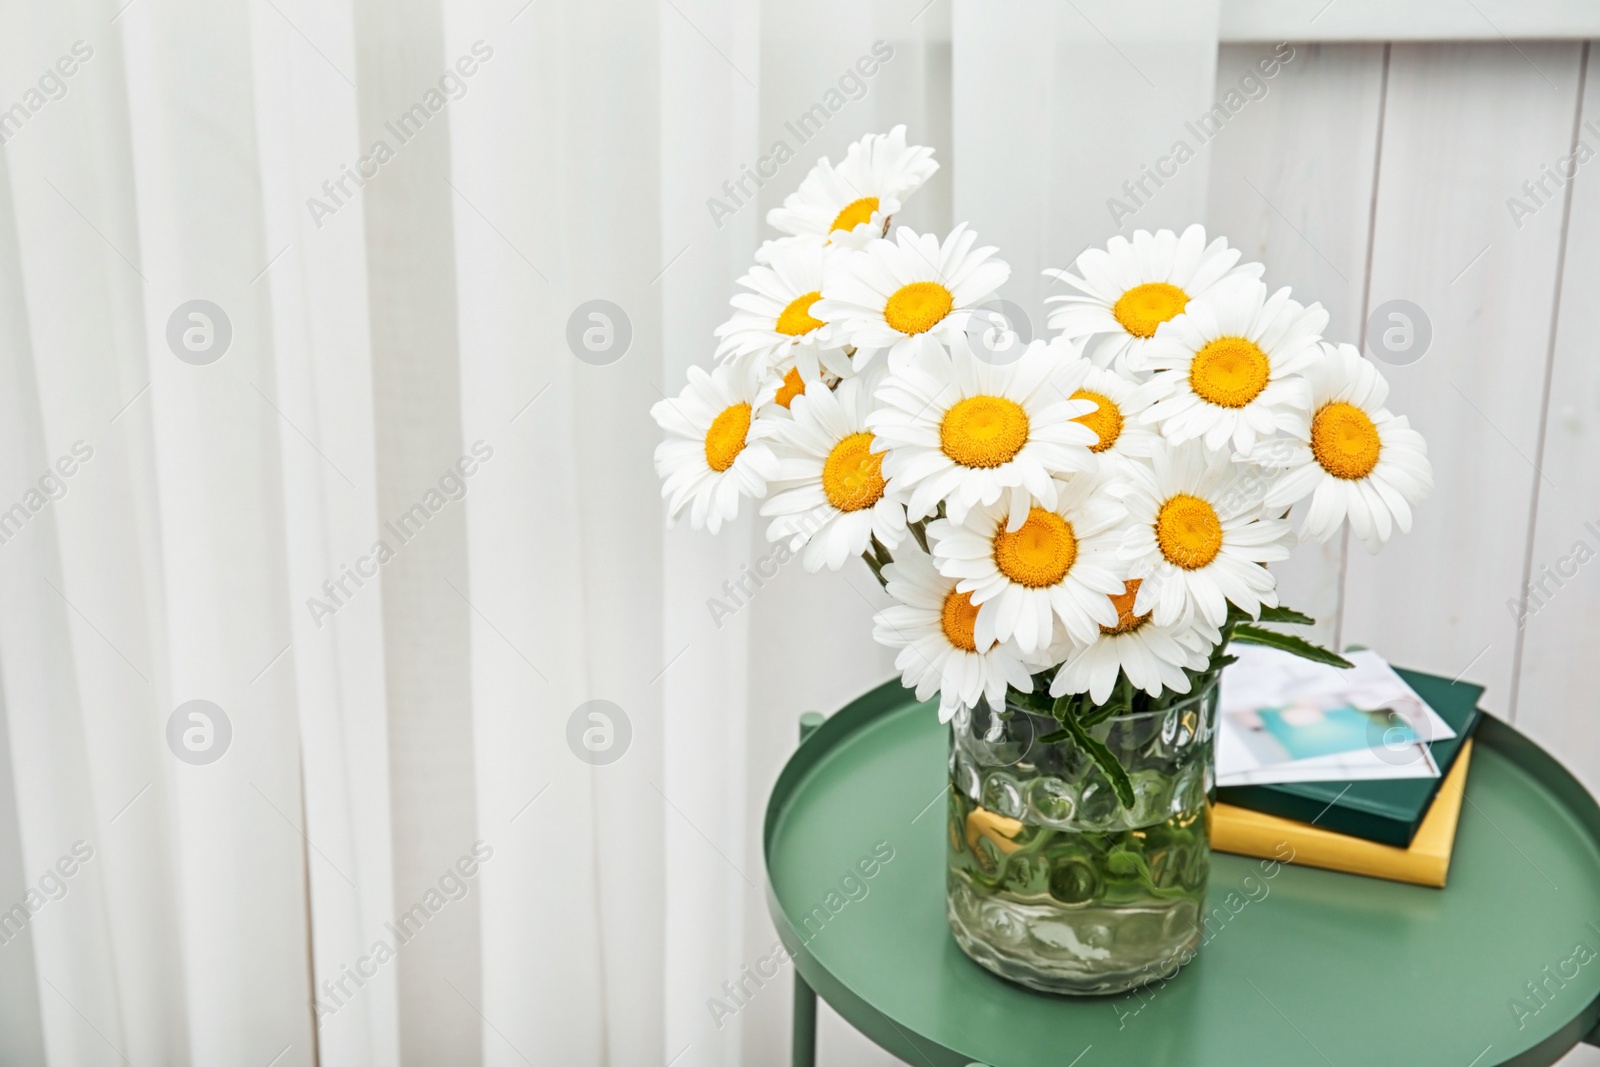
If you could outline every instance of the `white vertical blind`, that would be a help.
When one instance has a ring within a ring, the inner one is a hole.
[[[171,817],[167,826],[176,881],[183,988],[188,1007],[187,1055],[198,1063],[238,1060],[269,1046],[291,1064],[312,1062],[304,857],[295,691],[287,671],[260,672],[288,640],[278,421],[268,294],[251,282],[268,260],[261,218],[249,21],[244,8],[210,7],[193,12],[155,6],[121,26],[126,77],[135,242],[127,253],[140,268],[138,343],[149,388],[128,431],[146,430],[153,478],[144,488],[155,532],[143,565],[150,582],[145,620],[152,634],[148,717],[159,724],[164,708],[203,698],[225,709],[234,737],[224,774],[167,761]],[[233,333],[226,361],[197,366],[167,356],[171,310],[199,297],[226,309]],[[104,588],[70,582],[64,591],[90,621],[101,617]],[[257,921],[240,922],[239,900],[251,899]],[[213,131],[202,154],[193,150],[199,130]]]
[[[644,177],[621,205],[602,186],[608,162],[583,151],[578,131],[600,116],[571,114],[560,101],[590,99],[619,64],[638,60],[638,50],[604,57],[579,48],[586,18],[638,20],[639,10],[606,10],[587,16],[554,5],[449,9],[442,55],[451,62],[481,40],[494,50],[450,112],[452,200],[460,308],[463,440],[487,442],[495,454],[472,482],[466,498],[470,584],[460,587],[472,600],[472,691],[479,835],[496,850],[480,874],[482,941],[482,999],[471,1006],[442,990],[470,1020],[474,1006],[482,1011],[484,1063],[604,1062],[609,1043],[605,948],[618,938],[601,930],[601,911],[618,900],[622,888],[600,880],[599,852],[607,840],[595,774],[571,757],[564,743],[565,715],[586,698],[618,696],[591,687],[587,639],[589,610],[579,564],[588,553],[579,523],[587,499],[597,508],[615,502],[584,491],[594,467],[576,461],[573,444],[582,415],[573,399],[588,368],[565,356],[564,326],[571,307],[602,292],[594,260],[617,252],[581,238],[609,213],[646,210]],[[654,257],[655,229],[648,220],[629,237]],[[600,146],[626,138],[631,132],[601,125],[589,133]],[[651,531],[639,530],[644,551],[651,551]],[[649,151],[640,148],[638,162],[649,167]]]
[[[367,315],[351,312],[368,305],[363,211],[354,205],[327,217],[312,217],[309,199],[333,206],[322,186],[365,155],[358,129],[354,19],[349,6],[302,4],[250,8],[266,255],[256,285],[270,292],[281,453],[290,648],[266,670],[292,679],[299,709],[313,986],[322,1011],[316,1046],[324,1063],[387,1063],[398,1059],[398,1007],[394,966],[380,968],[357,991],[347,969],[359,967],[394,908],[382,583],[365,578],[361,587],[343,576],[366,556],[381,534],[375,480],[376,448],[370,331]],[[323,584],[343,579],[336,614]],[[318,42],[321,53],[308,47],[296,27]]]

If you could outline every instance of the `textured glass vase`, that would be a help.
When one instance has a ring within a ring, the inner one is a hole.
[[[1129,773],[1135,797],[1132,809],[1122,806],[1105,774],[1070,740],[1048,743],[1036,740],[1060,729],[1054,720],[1010,703],[998,716],[982,705],[952,721],[946,912],[956,941],[972,959],[1000,976],[1038,990],[1069,994],[1112,994],[1169,976],[1192,957],[1202,939],[1201,918],[1209,871],[1208,804],[1214,789],[1213,753],[1217,686],[1155,710],[1111,718],[1089,730],[1115,753]]]

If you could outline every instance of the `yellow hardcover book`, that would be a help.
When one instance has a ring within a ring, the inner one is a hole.
[[[1373,842],[1310,825],[1221,803],[1212,806],[1210,831],[1212,849],[1246,856],[1282,860],[1285,842],[1293,851],[1292,863],[1432,887],[1443,887],[1446,883],[1472,749],[1471,739],[1467,740],[1439,790],[1409,848],[1403,849]]]

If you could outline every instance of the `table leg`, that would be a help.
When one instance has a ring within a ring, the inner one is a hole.
[[[825,722],[825,717],[820,713],[812,711],[801,714],[799,721],[799,738],[802,743]]]
[[[815,1060],[817,1025],[817,995],[796,970],[794,974],[794,988],[792,1042],[792,1067],[815,1067]]]
[[[803,980],[797,968],[793,970],[794,985],[792,1038],[792,1067],[815,1067],[815,1059],[817,1024],[817,997],[815,991]],[[802,743],[823,724],[824,716],[814,711],[801,714],[799,725],[799,736]]]

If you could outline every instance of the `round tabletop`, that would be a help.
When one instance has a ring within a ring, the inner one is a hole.
[[[1563,767],[1513,728],[1486,715],[1478,728],[1448,887],[1434,889],[1287,865],[1266,882],[1256,860],[1216,853],[1206,907],[1232,901],[1213,937],[1173,979],[1116,997],[1057,997],[1034,992],[999,979],[966,958],[947,931],[945,912],[947,728],[894,681],[870,692],[827,720],[797,749],[773,790],[764,825],[769,909],[802,977],[853,1026],[908,1063],[940,1067],[1088,1067],[1111,1062],[1142,1065],[1393,1064],[1465,1067],[1553,1063],[1595,1027],[1600,1015],[1600,807]]]

